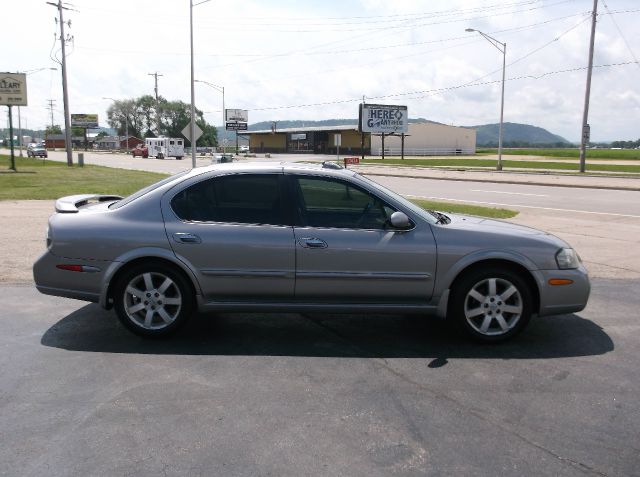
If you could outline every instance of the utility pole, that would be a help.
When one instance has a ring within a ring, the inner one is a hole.
[[[583,173],[586,171],[586,147],[590,137],[590,128],[588,124],[588,117],[590,94],[592,70],[593,66],[593,60],[596,24],[597,16],[597,6],[598,0],[594,0],[592,14],[592,20],[590,42],[588,66],[583,116],[580,153],[580,172]]]
[[[163,75],[157,72],[153,72],[155,73],[150,73],[147,75],[154,76],[155,84],[154,90],[156,103],[156,112],[157,128],[157,132],[159,136],[160,134],[160,116],[159,105],[158,82],[158,77]]]
[[[68,94],[66,60],[66,53],[65,46],[67,41],[64,34],[64,29],[63,10],[71,10],[68,8],[63,6],[62,0],[58,0],[58,3],[46,2],[46,3],[55,7],[58,9],[61,34],[60,38],[62,53],[61,65],[62,69],[63,93],[65,132],[65,142],[67,157],[67,165],[72,167],[73,163],[72,152],[71,126]]]
[[[54,111],[55,101],[54,99],[50,99],[46,101],[50,104],[46,108],[50,110],[51,122],[51,126],[53,130],[54,122]]]

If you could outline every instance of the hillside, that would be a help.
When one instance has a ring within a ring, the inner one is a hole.
[[[511,147],[542,146],[566,146],[571,143],[560,136],[553,134],[542,128],[530,125],[506,122],[504,126],[504,134],[503,138],[504,146]],[[325,126],[354,125],[358,122],[357,118],[347,119],[307,120],[277,120],[277,129]],[[496,147],[498,143],[499,124],[487,124],[467,127],[477,130],[477,146],[485,146]],[[248,131],[270,130],[272,126],[272,121],[263,121],[248,125]],[[422,118],[409,119],[410,123],[427,123],[442,124]],[[226,134],[230,141],[235,142],[235,133],[230,131]],[[219,128],[219,137],[224,137],[223,130]]]
[[[556,145],[560,146],[570,144],[569,141],[542,128],[525,124],[512,123],[504,122],[503,141],[503,145],[515,147],[530,145]],[[499,123],[474,126],[469,127],[477,130],[477,146],[498,146]]]

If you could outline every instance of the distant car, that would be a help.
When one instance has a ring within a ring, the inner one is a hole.
[[[27,151],[29,151],[38,146],[38,144],[34,142],[30,143],[29,143],[27,147]]]
[[[42,157],[47,158],[48,156],[47,150],[43,147],[42,147],[37,146],[27,150],[27,156],[30,157]]]
[[[211,164],[226,163],[234,162],[233,161],[233,154],[229,153],[221,154],[223,153],[213,153],[212,156]]]
[[[234,163],[195,168],[169,177],[126,198],[101,195],[75,195],[59,199],[48,224],[45,253],[34,264],[36,289],[45,294],[96,302],[108,309],[113,307],[125,328],[147,337],[169,335],[185,323],[193,311],[405,313],[430,314],[445,317],[475,339],[491,342],[507,340],[524,330],[531,317],[580,312],[586,305],[590,291],[588,274],[576,252],[565,241],[545,232],[506,222],[425,210],[365,177],[334,164]]]
[[[143,158],[148,158],[149,156],[148,148],[146,145],[140,144],[130,151],[132,152],[133,157],[137,157],[139,156]]]
[[[248,145],[243,145],[239,146],[239,152],[249,152],[250,149]]]

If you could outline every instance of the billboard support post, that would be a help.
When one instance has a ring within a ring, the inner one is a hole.
[[[13,140],[13,133],[12,110],[12,105],[8,105],[9,113],[9,122],[10,136],[9,140],[10,144],[10,152],[11,162],[10,169],[14,171],[14,172],[18,172],[17,171],[15,163],[15,156]]]

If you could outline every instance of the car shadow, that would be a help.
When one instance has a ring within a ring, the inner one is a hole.
[[[113,312],[108,312],[93,303],[83,307],[65,317],[47,330],[41,340],[42,345],[73,351],[145,354],[275,356],[369,358],[433,358],[429,367],[441,367],[450,358],[537,359],[599,355],[612,351],[615,344],[598,324],[574,314],[552,317],[534,318],[525,332],[510,342],[492,345],[471,342],[452,331],[444,321],[424,316],[392,315],[363,315],[271,313],[225,313],[213,315],[195,315],[179,333],[169,339],[155,340],[143,339],[132,334],[118,322]]]

